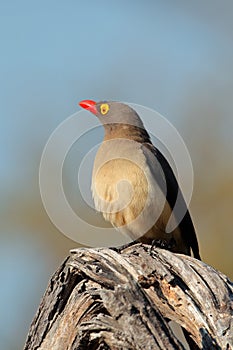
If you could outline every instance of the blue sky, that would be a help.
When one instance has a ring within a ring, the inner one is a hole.
[[[1,45],[0,66],[0,111],[1,115],[0,142],[0,168],[2,199],[2,254],[11,248],[13,262],[2,265],[6,282],[1,292],[8,301],[0,307],[9,311],[9,317],[0,323],[0,335],[4,334],[4,349],[13,349],[11,322],[15,322],[14,336],[23,342],[28,326],[36,307],[34,303],[38,302],[38,294],[42,293],[52,268],[47,266],[52,258],[47,257],[49,253],[39,240],[30,239],[24,233],[31,229],[24,222],[21,227],[14,216],[9,222],[4,221],[5,211],[11,211],[19,200],[34,198],[40,202],[38,183],[38,171],[41,154],[46,141],[57,125],[79,109],[77,102],[86,98],[99,100],[106,99],[120,100],[144,105],[155,109],[170,120],[184,135],[194,155],[196,145],[192,146],[191,140],[203,132],[218,135],[221,144],[230,149],[229,145],[232,141],[232,96],[233,74],[232,15],[233,5],[231,1],[148,1],[66,1],[37,1],[0,1],[0,41]],[[213,110],[213,120],[219,122],[217,131],[209,127],[200,107],[202,104]],[[22,323],[22,316],[13,313],[28,301],[32,307]],[[30,288],[30,279],[34,273],[42,279]],[[17,283],[6,279],[13,271],[18,276]],[[40,263],[40,252],[44,249],[45,260]],[[184,132],[190,125],[192,129],[191,135]],[[19,285],[17,298],[13,293]],[[1,255],[3,261],[7,261],[7,255]],[[192,119],[196,112],[196,120]]]
[[[156,109],[171,119],[179,118],[176,106],[184,97],[187,92],[187,84],[190,89],[203,79],[216,79],[225,82],[228,78],[227,66],[232,62],[231,38],[220,16],[215,18],[221,26],[214,22],[211,16],[216,8],[212,2],[206,2],[205,6],[198,2],[193,2],[192,6],[180,1],[169,4],[161,1],[132,2],[127,1],[111,2],[101,1],[97,3],[76,1],[62,2],[44,2],[36,3],[24,2],[3,2],[1,6],[1,62],[0,73],[2,83],[0,93],[2,100],[1,107],[2,131],[1,136],[4,165],[1,173],[6,182],[15,166],[19,168],[18,162],[25,161],[19,154],[23,148],[27,151],[33,141],[35,147],[42,146],[43,141],[55,127],[57,123],[77,110],[77,100],[88,97],[97,99],[115,99],[144,104]]]

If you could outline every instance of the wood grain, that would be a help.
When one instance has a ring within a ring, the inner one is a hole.
[[[150,246],[138,244],[118,251],[106,248],[98,248],[94,249],[82,248],[72,251],[71,255],[66,259],[52,277],[29,331],[24,350],[36,350],[112,349],[133,349],[137,350],[162,349],[185,349],[173,332],[169,325],[169,321],[173,320],[184,328],[190,335],[195,349],[233,349],[233,285],[226,276],[200,261],[188,256],[173,253],[157,248],[150,252]]]

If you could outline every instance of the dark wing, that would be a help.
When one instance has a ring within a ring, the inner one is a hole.
[[[179,207],[184,214],[185,211],[185,214],[181,220],[179,226],[181,233],[182,237],[192,249],[194,257],[201,260],[199,252],[199,248],[194,226],[186,204],[182,194],[180,190],[175,176],[171,167],[166,159],[161,152],[150,143],[143,143],[143,146],[150,150],[156,158],[160,165],[163,170],[164,175],[162,178],[159,174],[156,180],[160,187],[163,192],[164,190],[164,179],[166,182],[166,198],[172,210],[176,203],[178,192],[179,194]],[[175,217],[177,217],[175,211],[174,213]]]

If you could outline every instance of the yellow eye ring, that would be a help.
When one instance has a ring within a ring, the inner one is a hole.
[[[107,104],[101,104],[100,109],[101,114],[103,115],[107,114],[107,113],[109,110],[109,105]]]

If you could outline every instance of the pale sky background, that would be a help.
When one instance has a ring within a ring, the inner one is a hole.
[[[191,211],[197,230],[203,259],[233,279],[232,203],[233,189],[232,183],[233,169],[233,95],[233,23],[232,19],[233,3],[225,0],[187,1],[90,1],[45,1],[35,2],[23,1],[0,1],[0,41],[1,45],[0,84],[1,113],[0,146],[1,226],[0,264],[1,276],[0,299],[0,348],[6,350],[22,349],[29,326],[51,275],[71,248],[75,247],[76,243],[67,239],[52,225],[43,208],[39,192],[38,171],[42,151],[49,136],[60,123],[78,110],[77,102],[83,99],[126,101],[144,105],[156,110],[172,122],[185,140],[193,162],[195,180]],[[67,166],[67,179],[73,179],[75,167]],[[77,159],[81,157],[83,150],[77,148]],[[82,210],[82,203],[76,203],[77,207]],[[91,141],[87,138],[81,147]]]

